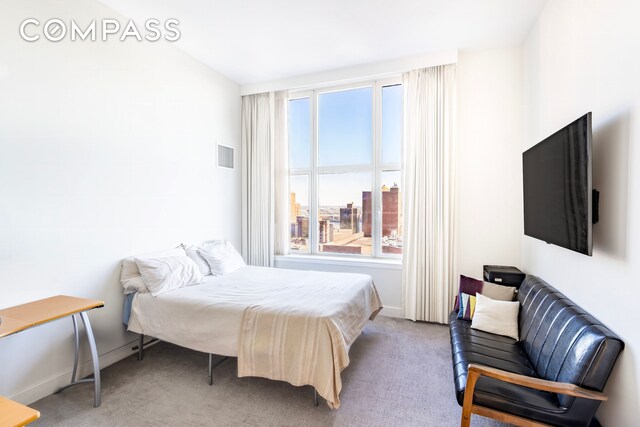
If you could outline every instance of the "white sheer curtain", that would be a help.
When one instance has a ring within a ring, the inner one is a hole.
[[[283,249],[287,220],[279,218],[287,213],[286,207],[288,190],[288,160],[286,134],[287,118],[286,110],[288,96],[286,92],[249,95],[242,97],[242,116],[241,120],[242,146],[242,254],[248,264],[262,266],[274,266],[274,253],[283,253],[288,247]]]
[[[403,304],[406,318],[447,324],[456,287],[455,282],[456,259],[455,242],[456,233],[455,202],[455,149],[454,144],[455,112],[455,64],[410,71],[403,75],[404,101],[404,146],[403,201],[404,221]]]
[[[289,227],[289,175],[288,130],[288,92],[284,91],[274,93],[274,120],[275,126],[274,133],[275,147],[274,154],[275,158],[274,163],[275,183],[274,181],[275,216],[274,220],[275,230],[274,249],[276,255],[288,255],[290,246],[289,237],[290,232]]]

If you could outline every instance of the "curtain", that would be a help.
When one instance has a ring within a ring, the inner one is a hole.
[[[274,186],[275,210],[275,234],[274,249],[276,255],[286,255],[289,253],[290,243],[289,239],[290,233],[289,226],[290,222],[289,213],[289,173],[288,130],[288,92],[284,91],[274,93],[274,117],[275,127],[274,132],[275,148],[274,152],[275,156],[274,166],[275,180]]]
[[[249,95],[242,97],[241,129],[242,147],[242,254],[247,264],[261,266],[273,266],[276,249],[282,251],[282,234],[286,232],[286,219],[283,223],[278,217],[287,214],[286,207],[282,206],[281,199],[286,200],[288,192],[287,171],[288,158],[286,136],[286,109],[288,96],[286,92]]]
[[[410,71],[403,75],[404,105],[404,138],[403,201],[404,221],[403,304],[405,317],[409,319],[441,323],[447,323],[456,289],[456,254],[455,247],[456,229],[455,206],[455,149],[454,145],[455,111],[455,64]]]

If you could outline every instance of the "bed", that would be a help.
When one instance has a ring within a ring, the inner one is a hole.
[[[340,372],[349,365],[348,350],[362,331],[368,319],[373,319],[382,307],[377,291],[370,276],[359,274],[316,272],[247,266],[221,276],[206,276],[204,283],[175,290],[155,297],[148,293],[137,293],[130,297],[131,312],[128,321],[128,330],[153,337],[195,350],[223,356],[238,357],[238,377],[255,376],[286,381],[296,386],[311,385],[332,409],[340,406],[339,394],[342,386]]]

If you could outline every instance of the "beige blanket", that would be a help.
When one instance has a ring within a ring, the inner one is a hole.
[[[285,381],[297,386],[312,385],[334,410],[340,406],[339,394],[342,388],[341,371],[349,365],[349,348],[362,331],[367,320],[373,319],[382,307],[377,291],[370,276],[357,274],[305,272],[303,281],[298,277],[298,285],[290,283],[260,303],[247,308],[243,314],[238,350],[238,377],[253,376]]]

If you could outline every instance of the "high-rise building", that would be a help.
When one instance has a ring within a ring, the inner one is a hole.
[[[360,219],[359,215],[358,208],[353,206],[353,203],[348,203],[346,208],[340,208],[340,230],[351,230],[354,234],[360,232]]]
[[[402,206],[401,193],[397,183],[391,189],[384,184],[381,189],[382,205],[382,236],[390,236],[394,230],[400,237],[402,234]],[[372,195],[371,191],[363,191],[362,194],[362,230],[365,237],[371,237],[372,231]]]
[[[326,220],[319,220],[319,243],[324,244],[332,242],[334,238],[334,232],[333,225],[330,221]]]
[[[290,196],[290,204],[289,202],[290,210],[290,219],[291,223],[295,223],[298,216],[300,216],[301,212],[301,208],[300,204],[296,202],[296,193],[291,191]]]
[[[371,237],[372,233],[372,191],[362,191],[362,230],[365,237]]]
[[[297,216],[296,223],[297,221],[297,236],[295,237],[302,237],[307,238],[309,235],[309,218],[304,216]]]
[[[394,230],[400,237],[402,234],[402,203],[400,190],[397,184],[395,182],[394,186],[386,191],[382,190],[382,236],[390,236]]]

